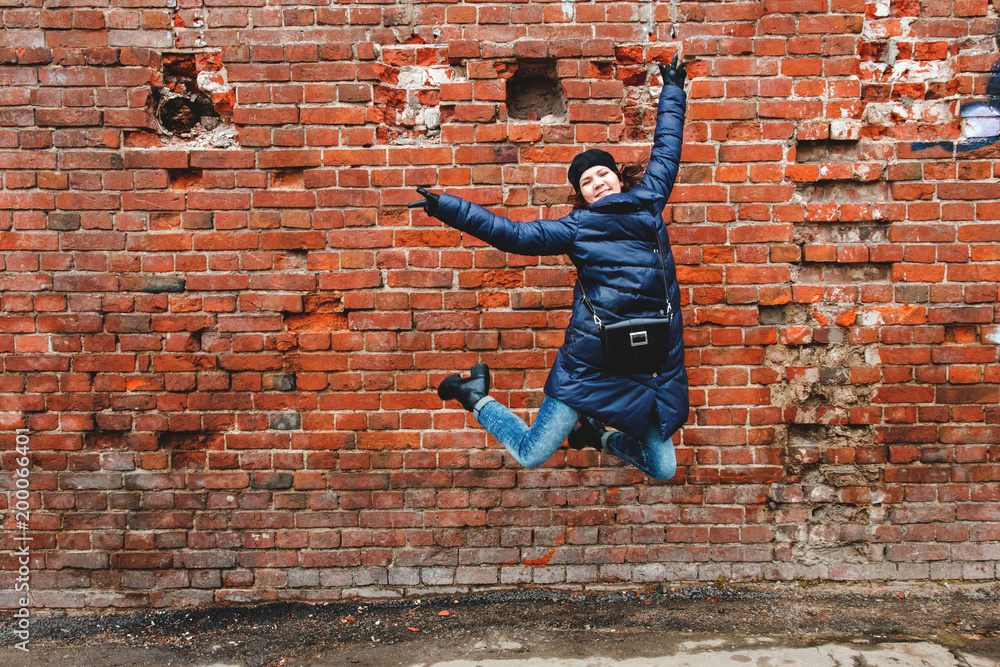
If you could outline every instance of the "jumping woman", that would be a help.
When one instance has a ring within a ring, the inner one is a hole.
[[[684,364],[679,287],[662,213],[678,173],[686,104],[684,85],[686,69],[675,54],[671,65],[659,65],[663,82],[650,160],[638,183],[604,150],[590,149],[574,157],[567,175],[576,192],[577,206],[562,219],[516,223],[455,196],[417,189],[423,199],[408,206],[421,207],[430,215],[501,250],[522,255],[568,255],[578,271],[571,320],[544,389],[545,397],[531,427],[489,395],[491,374],[486,364],[476,364],[467,378],[452,374],[438,386],[439,397],[457,401],[526,468],[542,465],[567,438],[571,448],[593,447],[623,459],[657,480],[672,478],[677,466],[671,436],[688,419],[688,382]]]

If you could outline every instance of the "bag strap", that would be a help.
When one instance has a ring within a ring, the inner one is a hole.
[[[667,306],[664,314],[672,315],[673,311],[669,291],[669,283],[668,281],[664,255],[659,235],[656,233],[657,253],[660,257],[661,263],[662,273],[664,281],[665,299]]]
[[[669,284],[665,264],[665,260],[659,235],[656,233],[657,253],[660,257],[665,291],[665,299],[667,306],[666,310],[664,311],[665,315],[673,315],[672,305],[669,294]],[[597,314],[584,289],[582,282],[578,276],[577,283],[579,284],[583,302],[592,316],[599,329],[603,329],[603,323]]]

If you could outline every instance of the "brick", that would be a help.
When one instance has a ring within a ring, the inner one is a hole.
[[[35,113],[35,121],[38,126],[72,127],[83,126],[97,126],[102,124],[102,114],[100,110],[94,109],[38,109]]]
[[[192,168],[223,169],[245,169],[254,167],[254,153],[250,151],[216,150],[207,150],[205,151],[192,151],[189,156],[189,163]]]
[[[615,123],[620,121],[622,117],[622,111],[619,105],[584,103],[570,103],[568,106],[569,122]]]

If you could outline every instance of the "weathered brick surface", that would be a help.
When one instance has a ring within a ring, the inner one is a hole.
[[[11,0],[0,7],[0,251],[0,417],[5,511],[14,507],[14,428],[31,429],[32,577],[36,603],[53,607],[174,605],[281,599],[320,600],[500,586],[621,584],[672,581],[997,579],[1000,556],[1000,303],[1000,168],[993,136],[967,117],[998,90],[995,2],[546,3],[521,5],[243,2],[45,3]],[[509,256],[405,208],[417,187],[443,188],[523,221],[566,213],[565,166],[583,146],[607,146],[622,160],[647,156],[659,79],[649,73],[680,48],[689,60],[690,96],[682,170],[667,216],[682,288],[692,411],[677,441],[678,475],[656,484],[612,458],[561,449],[543,470],[523,470],[460,409],[442,406],[433,389],[444,376],[483,360],[493,368],[496,397],[530,418],[566,324],[574,275],[566,259]],[[19,565],[6,551],[0,581],[10,591]],[[12,550],[15,519],[5,516],[3,547]],[[545,86],[528,87],[526,73],[551,77]]]

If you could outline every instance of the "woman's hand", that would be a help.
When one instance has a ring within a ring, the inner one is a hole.
[[[683,88],[686,77],[686,64],[682,63],[678,66],[679,55],[675,53],[671,65],[665,65],[657,62],[664,85],[668,85]]]
[[[438,210],[439,196],[423,188],[417,188],[416,191],[425,199],[407,204],[407,208],[412,208],[423,207],[426,213],[431,216],[434,216]]]

